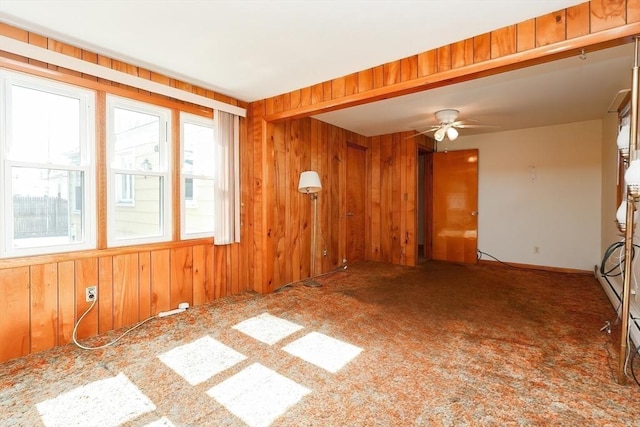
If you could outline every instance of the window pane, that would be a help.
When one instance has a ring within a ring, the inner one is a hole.
[[[186,205],[185,214],[185,233],[190,234],[197,233],[212,232],[214,227],[214,208],[213,199],[214,191],[213,180],[203,179],[192,179],[192,199],[185,201]]]
[[[60,245],[79,242],[83,241],[82,231],[84,206],[82,200],[84,181],[83,172],[48,169],[13,167],[11,171],[12,179],[12,189],[14,233],[13,248],[22,248]]]
[[[114,130],[115,134],[113,167],[134,170],[147,170],[159,171],[160,163],[159,147],[160,143],[160,116],[115,107],[114,112]]]
[[[125,204],[117,204],[114,211],[115,239],[124,239],[162,236],[162,202],[163,178],[156,176],[131,175],[125,174],[116,174],[116,182],[126,186],[131,184],[131,203]],[[123,188],[124,193],[129,190]]]
[[[204,126],[191,123],[184,123],[184,142],[183,174],[187,174],[213,176],[214,167],[214,131],[212,127]]]
[[[10,114],[11,144],[9,148],[9,159],[42,163],[51,163],[65,165],[80,165],[80,99],[13,85],[11,89],[12,100]]]

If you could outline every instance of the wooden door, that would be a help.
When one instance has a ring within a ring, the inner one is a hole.
[[[478,149],[457,151],[439,152],[433,154],[433,194],[432,253],[433,259],[456,262],[477,263],[478,190]]]
[[[358,146],[348,145],[347,150],[346,173],[346,229],[347,233],[346,246],[346,256],[349,263],[360,261],[364,260],[365,226],[366,154],[366,149]]]

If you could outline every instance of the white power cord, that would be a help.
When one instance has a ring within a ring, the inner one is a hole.
[[[74,326],[72,337],[74,343],[80,348],[86,350],[96,350],[105,348],[115,344],[126,335],[130,332],[136,329],[152,319],[164,317],[183,312],[190,307],[188,303],[180,303],[177,309],[159,313],[155,316],[150,317],[134,325],[134,326],[127,330],[118,337],[112,341],[102,345],[94,347],[89,347],[79,343],[76,336],[77,334],[77,329],[80,323],[83,319],[93,308],[97,302],[97,298],[95,298],[89,307],[80,317]]]

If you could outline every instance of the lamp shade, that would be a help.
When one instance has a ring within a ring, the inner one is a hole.
[[[625,182],[629,189],[629,193],[636,197],[640,195],[640,159],[633,159],[630,163],[628,168],[625,173],[624,178]]]
[[[447,130],[446,134],[450,141],[452,141],[456,140],[459,134],[457,130],[453,127],[449,127]]]
[[[619,225],[620,224],[623,228],[626,224],[626,219],[627,201],[623,200],[618,208],[616,212],[616,219]]]
[[[303,171],[300,176],[298,188],[298,191],[302,193],[308,193],[306,194],[315,193],[321,191],[322,187],[320,179],[318,173],[315,171]]]
[[[626,227],[626,213],[628,202],[625,200],[623,200],[618,208],[616,212],[616,220],[621,230],[624,230]],[[637,224],[640,214],[636,209],[634,212],[633,219],[634,224]]]
[[[627,123],[620,128],[617,138],[617,148],[621,151],[628,152],[629,147],[630,135],[630,127]]]
[[[443,127],[441,127],[435,132],[434,137],[434,138],[437,142],[441,142],[444,139],[446,131],[447,130]]]

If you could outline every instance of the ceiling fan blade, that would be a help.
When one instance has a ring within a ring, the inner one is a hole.
[[[424,134],[438,130],[441,126],[435,126],[428,129],[422,131],[416,130],[415,130],[419,136],[419,134]]]
[[[420,135],[426,134],[437,130],[440,129],[441,126],[434,126],[430,128],[422,131],[415,130],[416,133],[404,139],[408,139],[416,137]]]
[[[461,124],[454,126],[461,129],[468,128],[498,128],[499,126],[490,125],[472,124]]]
[[[476,120],[472,120],[466,119],[468,120],[459,120],[451,123],[451,126],[458,127],[462,126],[460,125],[472,124],[476,124],[480,123]]]

